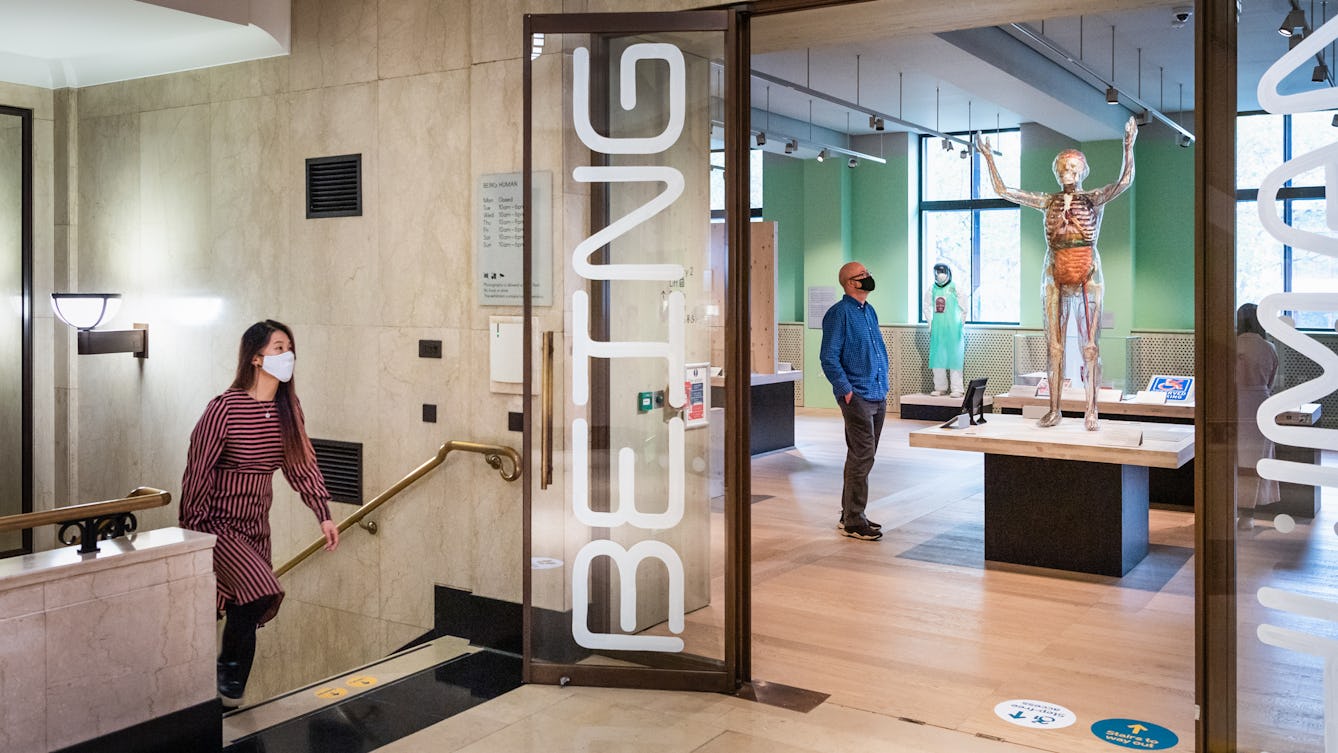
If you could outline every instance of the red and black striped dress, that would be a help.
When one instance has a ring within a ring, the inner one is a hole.
[[[272,502],[272,481],[275,470],[279,468],[320,522],[330,519],[327,489],[308,442],[308,460],[293,466],[284,461],[280,421],[274,403],[258,401],[241,389],[230,389],[210,402],[191,435],[178,520],[183,528],[215,535],[214,568],[217,580],[218,606],[221,612],[225,603],[242,604],[267,596],[276,597],[260,623],[268,622],[277,612],[284,593],[272,571],[269,514]]]

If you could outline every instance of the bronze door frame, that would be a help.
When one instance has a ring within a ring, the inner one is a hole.
[[[698,665],[687,656],[668,661],[663,668],[621,667],[536,662],[530,560],[532,550],[533,472],[523,487],[523,516],[525,524],[523,543],[523,673],[525,682],[718,691],[732,691],[750,679],[749,641],[750,476],[748,392],[746,387],[727,391],[725,452],[726,474],[725,524],[726,528],[725,658],[722,666]],[[530,55],[532,34],[620,34],[719,31],[724,37],[726,79],[725,100],[726,223],[729,248],[748,248],[748,154],[743,134],[748,134],[747,18],[737,11],[713,10],[649,13],[525,15],[523,28],[524,94],[523,196],[532,195],[532,73]],[[748,343],[748,256],[730,253],[727,261],[725,367],[728,373],[750,373]],[[524,204],[523,318],[525,322],[523,340],[524,394],[531,394],[532,371],[531,224],[530,201]],[[524,411],[523,457],[533,459],[533,410]],[[599,327],[599,287],[592,296],[592,326]],[[592,200],[592,220],[599,222],[600,202]]]

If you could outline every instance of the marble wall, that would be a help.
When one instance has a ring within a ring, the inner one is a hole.
[[[215,698],[213,609],[212,536],[165,528],[102,544],[97,556],[80,556],[69,548],[0,560],[0,673],[0,751],[56,750],[207,702]]]
[[[371,498],[430,457],[449,438],[520,446],[521,435],[507,430],[507,412],[523,410],[522,397],[489,392],[487,317],[521,314],[519,307],[480,307],[474,287],[474,189],[480,175],[520,170],[522,157],[521,14],[680,8],[693,3],[491,0],[293,0],[292,55],[47,94],[39,148],[48,192],[37,299],[56,289],[116,291],[125,296],[115,327],[149,324],[149,359],[119,354],[74,357],[72,336],[50,325],[49,307],[38,306],[43,366],[39,369],[41,493],[45,505],[111,498],[144,484],[179,492],[189,434],[207,401],[230,383],[240,332],[254,321],[271,316],[294,327],[298,360],[295,377],[312,436],[363,443],[365,498]],[[284,579],[289,596],[279,617],[262,631],[258,667],[247,698],[260,698],[382,655],[432,627],[432,585],[442,584],[513,602],[521,599],[521,485],[505,482],[476,455],[459,455],[409,489],[378,515],[379,534],[350,529],[336,554],[320,553]],[[362,154],[364,212],[360,217],[306,220],[303,183],[305,158],[349,153]],[[315,521],[279,477],[272,516],[277,564],[318,534]],[[563,330],[563,295],[535,312],[538,329]],[[174,525],[177,506],[143,515],[143,529]],[[443,359],[418,359],[418,339],[442,340]],[[555,190],[554,218],[577,208]],[[438,405],[437,423],[420,421],[424,402]],[[559,475],[543,498],[559,499],[566,481]],[[538,93],[560,110],[560,90]],[[570,286],[558,272],[554,293]]]

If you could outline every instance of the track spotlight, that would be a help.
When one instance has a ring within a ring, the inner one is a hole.
[[[1299,30],[1304,29],[1306,22],[1304,13],[1298,8],[1293,7],[1288,13],[1278,31],[1279,34],[1290,37]]]
[[[858,167],[859,163],[859,159],[852,156],[847,160],[847,166],[852,169]]]
[[[756,145],[760,147],[766,144],[766,136],[765,132],[761,132],[759,131],[756,135]]]
[[[1335,113],[1331,120],[1331,126],[1338,128],[1338,113]]]
[[[1108,86],[1106,90],[1106,103],[1110,105],[1119,105],[1119,92],[1114,86]]]
[[[1314,66],[1312,73],[1312,82],[1319,83],[1327,82],[1329,72],[1327,66],[1324,62],[1320,62]]]
[[[871,115],[869,118],[869,127],[876,131],[885,131],[885,122],[883,118]]]
[[[960,150],[959,155],[959,159],[967,159],[969,155],[969,150],[965,147]]]
[[[786,142],[784,149],[785,154],[792,154],[796,152],[798,145],[797,140],[792,139]]]
[[[825,161],[829,153],[827,149],[823,147],[818,153],[816,157],[817,161],[821,162]]]
[[[946,137],[942,139],[942,147],[944,151],[949,151],[949,152],[953,150],[953,144],[950,139]]]

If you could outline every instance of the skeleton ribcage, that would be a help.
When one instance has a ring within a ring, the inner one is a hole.
[[[1069,206],[1065,211],[1063,194],[1056,194],[1046,209],[1045,216],[1046,235],[1052,245],[1057,244],[1072,245],[1077,242],[1091,243],[1096,234],[1096,228],[1099,221],[1099,214],[1089,198],[1082,194],[1073,194]]]

